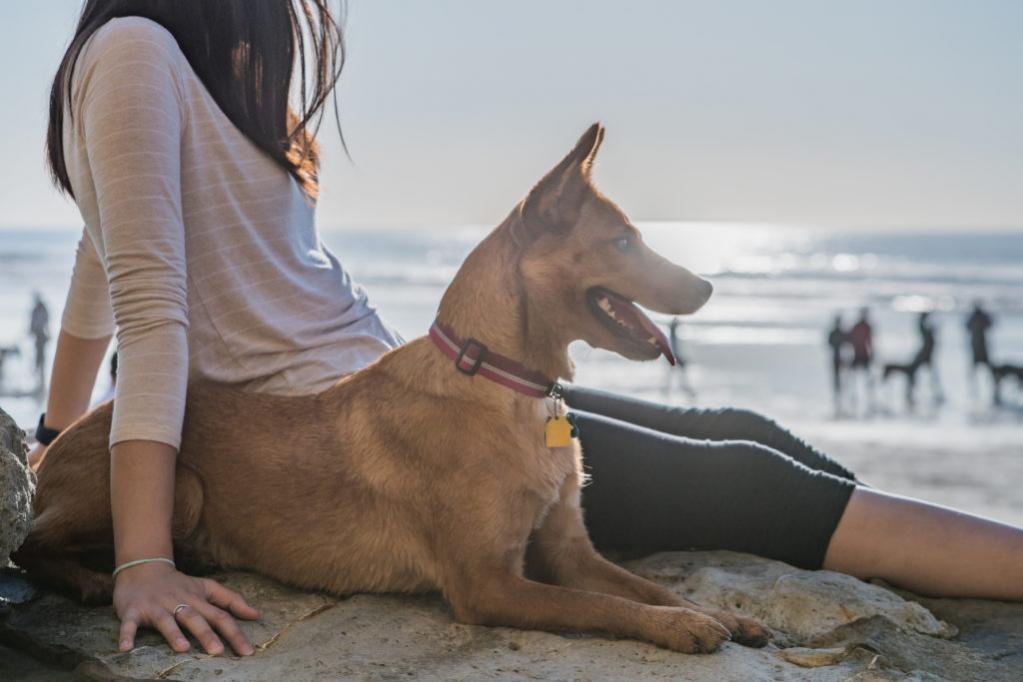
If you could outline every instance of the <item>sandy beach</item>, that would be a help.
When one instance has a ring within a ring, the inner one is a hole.
[[[951,507],[1018,526],[1023,525],[1023,442],[1010,442],[978,445],[974,447],[929,445],[883,442],[847,442],[820,440],[819,445],[853,470],[862,481],[879,489]]]

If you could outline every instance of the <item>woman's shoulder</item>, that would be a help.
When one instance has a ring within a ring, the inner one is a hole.
[[[138,16],[112,18],[95,31],[84,44],[77,60],[71,80],[73,106],[76,110],[86,106],[95,93],[108,93],[112,88],[112,84],[149,87],[155,91],[164,93],[180,102],[184,101],[189,65],[172,33],[156,21]]]
[[[82,62],[94,64],[107,63],[111,66],[124,66],[135,60],[151,65],[156,64],[170,67],[175,70],[183,65],[186,60],[173,34],[166,28],[154,20],[138,16],[125,16],[111,19],[95,31],[83,48],[80,58]]]

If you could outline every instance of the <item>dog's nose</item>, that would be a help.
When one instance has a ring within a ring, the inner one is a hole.
[[[702,297],[703,295],[704,300],[708,300],[713,292],[713,285],[709,280],[701,279],[700,290]]]

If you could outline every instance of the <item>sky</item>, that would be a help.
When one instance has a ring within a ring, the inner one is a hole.
[[[863,0],[839,3],[814,0],[631,0],[627,2],[603,0],[350,0],[347,23],[349,56],[340,91],[342,122],[353,160],[346,159],[331,124],[320,130],[325,157],[318,217],[320,225],[390,225],[430,227],[497,223],[594,120],[604,121],[608,133],[597,165],[596,182],[636,220],[728,221],[829,226],[1023,228],[1023,3],[1016,0]],[[47,96],[54,72],[72,32],[81,1],[0,2],[0,83],[4,97],[0,121],[0,227],[78,226],[78,209],[51,186],[43,162]]]

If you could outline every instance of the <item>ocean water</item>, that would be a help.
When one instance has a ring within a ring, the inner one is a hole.
[[[952,232],[844,231],[759,225],[654,223],[640,225],[646,240],[661,253],[714,281],[715,294],[703,310],[683,320],[681,334],[695,399],[668,383],[673,371],[663,360],[638,364],[580,342],[572,347],[578,383],[614,390],[649,399],[704,406],[734,405],[762,411],[805,433],[844,439],[922,443],[1004,443],[1023,452],[1023,394],[1014,385],[1004,392],[1006,406],[992,407],[988,380],[983,374],[972,392],[964,318],[973,300],[981,298],[997,319],[991,335],[993,359],[1023,365],[1023,233]],[[382,315],[408,339],[426,332],[443,291],[466,254],[488,230],[481,227],[325,230],[322,237],[366,290]],[[31,345],[26,333],[33,291],[40,292],[50,309],[55,336],[69,278],[77,235],[71,230],[0,230],[0,347],[18,346],[22,356],[8,359],[0,405],[28,427],[39,417],[40,396],[32,394]],[[834,314],[842,310],[848,324],[860,306],[871,307],[878,362],[908,362],[917,349],[916,312],[933,309],[938,333],[936,360],[946,400],[939,405],[931,404],[926,377],[920,382],[918,408],[909,412],[903,403],[901,377],[880,388],[877,410],[868,415],[861,400],[856,413],[836,418],[830,393],[829,356],[824,340]],[[653,320],[667,325],[667,317],[652,313]],[[96,392],[107,388],[102,377]]]

